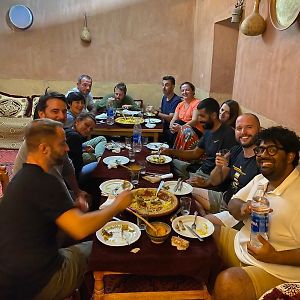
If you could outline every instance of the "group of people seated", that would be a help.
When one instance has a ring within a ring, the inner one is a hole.
[[[175,81],[174,76],[166,76],[161,79],[163,95],[160,108],[148,110],[164,121],[162,141],[168,141],[170,148],[161,148],[162,153],[173,157],[172,166],[174,174],[183,178],[193,186],[192,194],[198,205],[199,212],[215,225],[214,237],[226,267],[217,277],[213,293],[214,299],[257,299],[267,290],[285,282],[295,282],[300,280],[300,227],[298,223],[300,176],[297,166],[299,160],[300,140],[296,133],[280,126],[262,129],[258,117],[251,113],[240,114],[238,102],[229,99],[220,105],[214,98],[195,99],[195,87],[191,82],[185,82],[180,85],[181,97],[174,93]],[[89,211],[89,195],[80,185],[97,165],[105,148],[106,138],[101,136],[89,139],[96,124],[94,112],[104,112],[109,98],[114,97],[114,108],[138,109],[132,97],[128,96],[126,85],[121,82],[114,87],[114,94],[109,94],[96,103],[91,93],[92,79],[87,75],[80,75],[76,86],[65,95],[55,92],[47,92],[41,96],[36,108],[35,120],[26,128],[25,137],[14,164],[14,177],[8,185],[4,183],[5,173],[0,168],[0,179],[6,187],[0,206],[0,299],[63,299],[78,288],[87,269],[87,262],[91,249],[91,241],[79,242],[65,248],[57,245],[57,230],[62,230],[76,240],[81,240],[99,229],[114,216],[126,208],[132,201],[131,192],[125,191],[118,195],[111,205],[101,210]],[[249,244],[251,225],[251,199],[259,184],[265,186],[265,194],[271,205],[268,240],[258,237],[262,245],[259,249]]]

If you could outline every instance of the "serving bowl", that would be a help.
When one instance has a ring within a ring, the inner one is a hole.
[[[153,243],[158,244],[163,243],[168,237],[171,231],[171,227],[167,224],[163,222],[152,222],[151,225],[152,225],[156,228],[157,232],[156,232],[151,228],[148,225],[146,228],[146,232],[148,236]]]

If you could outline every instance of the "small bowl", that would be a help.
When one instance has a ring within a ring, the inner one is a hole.
[[[167,224],[162,222],[153,222],[151,223],[157,230],[157,235],[155,235],[155,233],[148,225],[146,228],[146,232],[148,236],[153,243],[158,244],[163,243],[168,237],[171,231],[171,227]]]

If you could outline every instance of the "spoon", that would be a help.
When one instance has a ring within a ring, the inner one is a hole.
[[[198,212],[199,211],[195,211],[194,214],[194,221],[192,225],[191,226],[192,229],[195,230],[196,230],[196,223]]]

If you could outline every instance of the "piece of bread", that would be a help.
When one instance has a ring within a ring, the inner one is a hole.
[[[189,241],[186,240],[178,236],[172,236],[171,241],[171,245],[177,247],[177,250],[186,250],[189,246]]]

